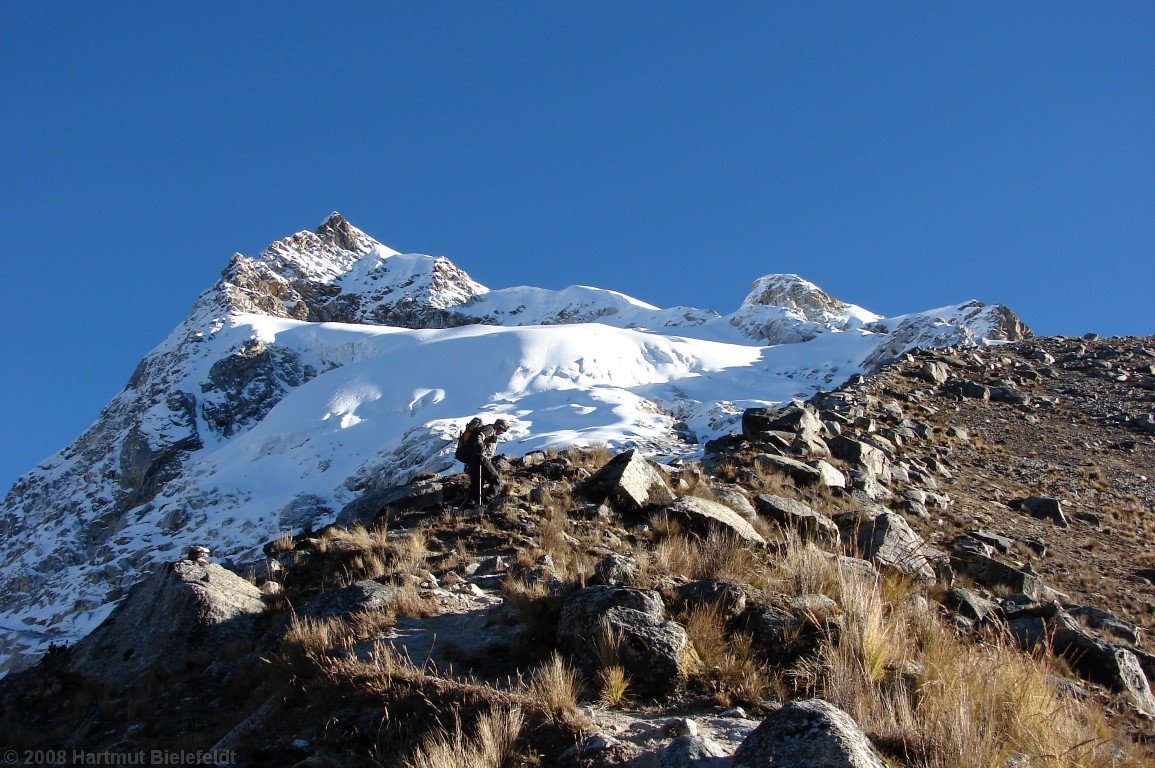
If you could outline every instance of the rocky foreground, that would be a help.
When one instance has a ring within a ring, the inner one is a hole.
[[[702,460],[658,465],[631,451],[616,456],[597,446],[501,461],[510,490],[480,511],[462,508],[464,477],[434,476],[362,496],[342,510],[336,525],[268,542],[265,559],[233,574],[202,550],[160,568],[136,586],[101,627],[74,647],[54,649],[39,665],[0,682],[5,747],[130,752],[155,749],[205,750],[242,765],[531,766],[1141,766],[1153,762],[1155,581],[1155,415],[1155,338],[1036,339],[1006,346],[912,352],[875,374],[787,408],[747,411],[742,432],[707,443]]]

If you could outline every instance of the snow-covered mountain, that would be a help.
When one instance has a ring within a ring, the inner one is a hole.
[[[504,415],[513,425],[504,453],[518,455],[542,448],[594,441],[639,447],[659,457],[693,456],[704,441],[732,430],[743,409],[807,396],[892,360],[913,346],[972,344],[1020,338],[1030,333],[1007,308],[973,302],[888,319],[838,300],[796,275],[761,276],[739,308],[729,315],[686,307],[661,309],[616,292],[579,285],[558,291],[524,287],[489,290],[445,258],[397,253],[333,214],[320,228],[275,242],[254,259],[237,254],[180,325],[141,362],[126,386],[81,437],[18,480],[0,509],[0,671],[22,665],[54,641],[74,641],[98,623],[144,570],[192,543],[210,542],[220,558],[245,561],[268,539],[311,522],[322,525],[357,495],[430,471],[453,471],[451,440],[468,417]]]

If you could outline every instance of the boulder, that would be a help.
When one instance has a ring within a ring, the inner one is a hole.
[[[936,572],[932,562],[940,559],[937,552],[928,546],[900,515],[892,512],[872,513],[868,512],[843,516],[838,520],[842,540],[863,558],[882,568],[890,569],[922,581],[935,581]]]
[[[441,478],[433,478],[398,486],[391,487],[366,493],[345,505],[337,515],[335,522],[339,526],[350,527],[357,523],[370,527],[382,518],[387,517],[390,509],[398,505],[404,504],[405,508],[414,510],[429,509],[445,502],[445,480]]]
[[[361,612],[371,612],[385,609],[396,602],[398,591],[396,586],[371,580],[361,580],[343,588],[328,591],[306,601],[297,612],[298,617],[319,620]]]
[[[807,505],[795,500],[770,494],[760,494],[755,499],[756,508],[763,516],[777,523],[787,530],[794,531],[805,541],[812,541],[821,546],[828,546],[839,542],[839,528],[829,517],[816,512]]]
[[[677,623],[663,619],[664,608],[660,595],[655,591],[605,586],[590,586],[571,594],[562,605],[557,633],[558,646],[572,653],[579,666],[588,672],[594,672],[611,660],[598,652],[606,647],[607,634],[617,642],[616,657],[612,661],[626,670],[636,690],[644,695],[662,695],[679,678],[695,657],[684,628]]]
[[[1088,633],[1069,615],[1061,615],[1052,642],[1055,652],[1064,656],[1079,673],[1087,679],[1106,686],[1127,696],[1136,710],[1146,717],[1155,718],[1155,700],[1148,681],[1135,655],[1125,648],[1107,642]]]
[[[982,621],[997,608],[995,604],[981,597],[971,590],[964,588],[955,588],[948,591],[944,597],[943,603],[946,607],[972,621]]]
[[[918,373],[918,377],[933,384],[938,385],[944,384],[948,380],[950,373],[950,368],[944,363],[933,361],[928,361],[923,363]]]
[[[764,720],[741,744],[732,758],[731,768],[886,768],[869,740],[850,716],[832,704],[819,698],[787,704]]]
[[[710,487],[717,501],[729,507],[748,521],[753,522],[757,516],[756,510],[739,485],[718,483]]]
[[[802,648],[805,639],[800,631],[804,624],[802,620],[786,610],[771,606],[751,606],[739,617],[738,622],[752,638],[754,647],[763,655],[776,662],[780,662],[794,657]]]
[[[729,581],[718,579],[703,579],[680,585],[675,590],[678,600],[684,609],[691,609],[702,606],[713,605],[717,607],[722,618],[728,620],[738,616],[745,610],[747,602],[746,594],[739,585]]]
[[[957,571],[968,575],[977,583],[989,589],[1006,588],[1012,592],[1025,595],[1033,600],[1047,601],[1054,597],[1054,592],[1045,586],[1037,576],[1001,562],[979,551],[958,546],[956,541],[956,546],[952,551],[950,558],[951,566]]]
[[[638,565],[636,559],[631,555],[609,554],[596,564],[593,583],[598,583],[606,585],[623,584],[628,582],[638,573]]]
[[[852,463],[868,471],[874,476],[883,480],[888,480],[890,476],[890,461],[885,452],[875,446],[839,434],[828,442],[832,454],[836,457]]]
[[[1026,615],[1016,617],[1010,620],[1007,625],[1011,639],[1019,650],[1026,652],[1032,651],[1042,642],[1046,640],[1046,624],[1042,617]]]
[[[252,642],[255,622],[264,609],[259,589],[248,581],[216,564],[184,560],[162,566],[136,585],[98,628],[73,648],[72,667],[75,672],[116,689],[129,688],[153,675],[164,676],[175,674],[189,667],[206,664],[232,648],[249,646]]]
[[[790,446],[790,450],[794,455],[810,459],[822,459],[831,457],[830,451],[824,440],[816,434],[812,435],[800,434],[795,437]]]
[[[812,466],[819,472],[820,478],[820,484],[830,488],[846,488],[846,476],[839,470],[829,463],[821,459],[812,462]]]
[[[615,457],[580,486],[580,492],[596,501],[600,501],[607,498],[623,511],[634,512],[667,505],[674,501],[674,495],[663,475],[644,457],[635,450],[631,449]]]
[[[1091,606],[1079,606],[1069,610],[1069,615],[1083,622],[1091,628],[1103,630],[1128,643],[1139,645],[1142,641],[1142,630],[1137,626],[1120,618],[1112,612]]]
[[[754,461],[757,467],[764,471],[776,471],[788,475],[800,486],[814,485],[822,482],[823,477],[820,471],[797,460],[782,456],[777,456],[763,453],[755,456]]]
[[[822,431],[822,423],[812,409],[802,406],[792,405],[783,410],[760,408],[745,409],[742,419],[743,436],[754,439],[764,432],[784,432],[809,436],[816,436]]]
[[[765,540],[746,519],[725,505],[696,497],[687,496],[679,498],[666,508],[666,513],[684,520],[690,527],[699,529],[718,528],[725,532],[733,534],[747,541],[764,544]]]
[[[1027,405],[1031,401],[1027,395],[1012,387],[1006,386],[996,386],[989,389],[989,397],[992,402],[1002,402],[1014,405]]]
[[[1019,509],[1038,519],[1049,520],[1064,528],[1069,527],[1069,521],[1063,511],[1061,503],[1057,498],[1033,496],[1012,501],[1009,506],[1013,509]]]
[[[990,399],[990,389],[975,382],[956,378],[948,380],[943,386],[943,390],[946,394],[961,397],[988,400]]]
[[[1005,554],[1010,552],[1015,542],[1010,538],[996,534],[981,528],[968,531],[968,534],[979,541]]]
[[[603,585],[585,587],[571,594],[563,604],[559,618],[557,633],[559,645],[571,648],[576,640],[596,638],[599,632],[598,619],[612,608],[627,608],[639,611],[661,621],[664,615],[664,604],[658,591]]]

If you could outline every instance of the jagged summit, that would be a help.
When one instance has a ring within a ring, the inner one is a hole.
[[[850,308],[848,304],[832,297],[813,283],[795,274],[770,274],[757,279],[753,283],[751,291],[743,301],[741,306],[773,306],[797,313],[801,319],[812,321],[821,319],[825,315],[839,314]]]
[[[881,319],[879,315],[832,297],[816,285],[795,274],[770,274],[755,280],[751,290],[737,311],[730,318],[730,323],[748,337],[764,340],[768,343],[794,343],[807,341],[826,331],[842,331]]]
[[[690,307],[658,308],[611,290],[578,285],[558,291],[523,286],[490,290],[447,258],[393,251],[334,213],[317,228],[279,239],[255,257],[237,254],[180,325],[141,362],[125,387],[80,438],[18,480],[0,506],[0,665],[19,664],[54,640],[82,637],[154,562],[210,533],[221,557],[239,563],[278,531],[327,522],[359,493],[454,467],[449,446],[461,423],[473,415],[504,416],[513,424],[508,454],[596,441],[661,457],[693,457],[705,441],[730,433],[745,407],[773,404],[835,387],[856,373],[872,370],[914,347],[1020,339],[1026,327],[1007,309],[972,303],[887,319],[832,297],[796,275],[760,277],[744,304],[728,315]]]
[[[338,248],[349,251],[358,252],[368,252],[376,242],[362,231],[352,226],[340,213],[335,211],[329,215],[326,220],[314,231],[321,239]]]

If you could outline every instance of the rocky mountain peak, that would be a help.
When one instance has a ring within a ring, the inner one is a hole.
[[[862,308],[834,298],[813,283],[795,274],[770,274],[757,279],[739,309],[730,316],[730,323],[749,338],[764,340],[770,344],[806,342],[830,330],[840,331],[879,319],[879,316]]]
[[[753,282],[751,291],[743,301],[742,306],[766,306],[777,307],[797,315],[808,321],[820,321],[831,315],[840,314],[851,306],[831,296],[816,285],[795,274],[770,274],[759,278]]]
[[[376,242],[364,232],[351,225],[339,212],[333,212],[326,219],[314,232],[324,243],[343,250],[363,253],[370,251]]]

